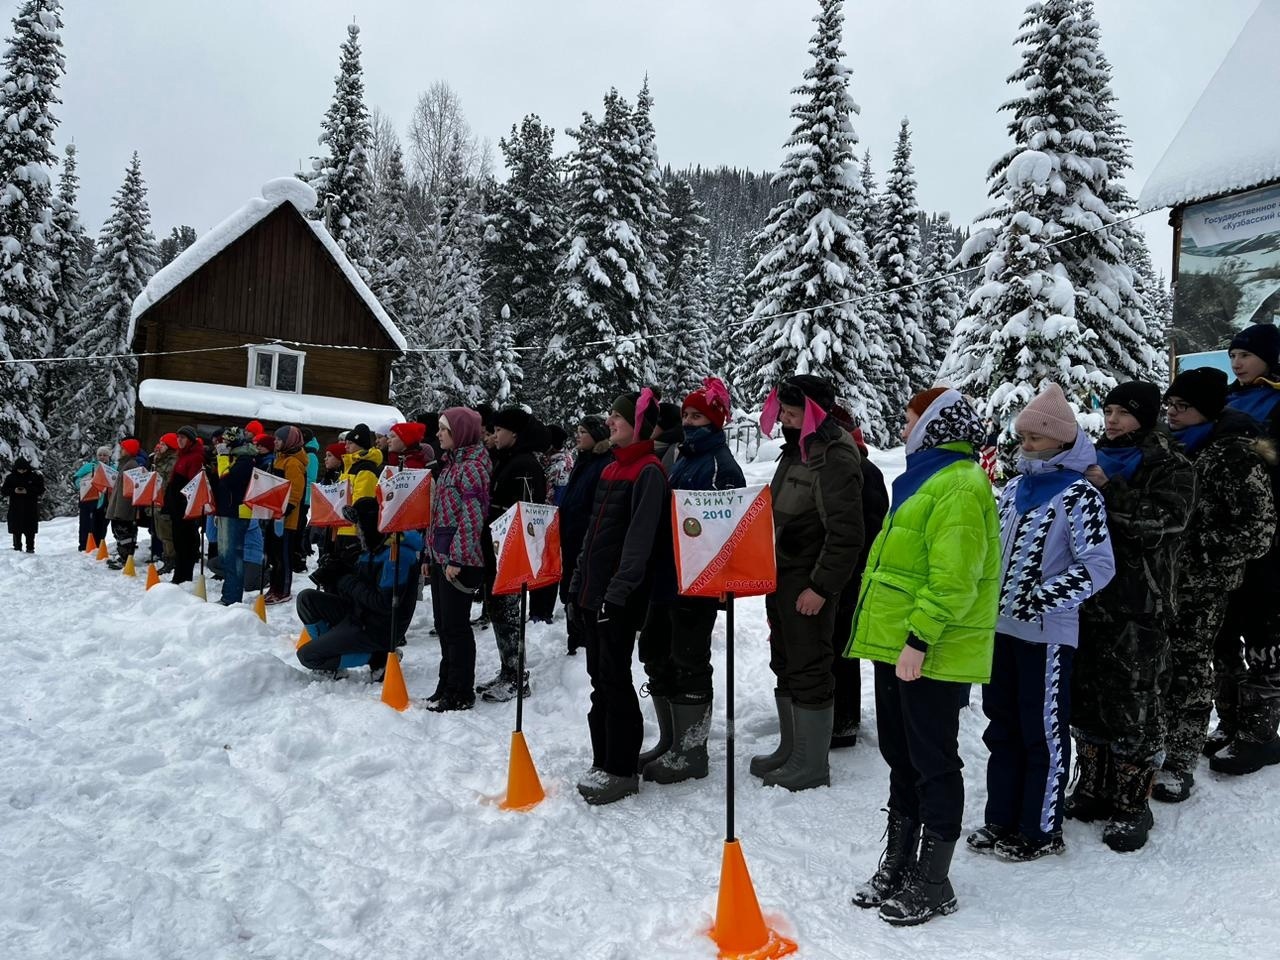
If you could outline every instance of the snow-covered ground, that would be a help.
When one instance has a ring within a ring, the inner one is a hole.
[[[549,798],[529,813],[506,813],[491,802],[504,791],[513,706],[482,704],[468,714],[396,713],[379,703],[379,688],[357,680],[318,683],[299,670],[292,652],[299,624],[291,609],[272,608],[264,625],[248,610],[201,603],[184,589],[165,583],[150,591],[74,551],[74,523],[63,519],[43,526],[36,556],[0,551],[0,628],[10,679],[0,692],[0,957],[116,960],[247,958],[709,958],[722,844],[725,768],[722,702],[718,703],[710,778],[665,789],[646,784],[638,797],[603,809],[587,807],[572,786],[589,761],[585,717],[589,690],[583,658],[564,656],[563,621],[529,631],[533,694],[526,705],[525,730]],[[1151,843],[1124,857],[1104,848],[1096,827],[1067,823],[1067,854],[1045,862],[1014,866],[958,851],[953,873],[961,910],[919,929],[898,931],[848,904],[854,885],[875,870],[880,847],[888,774],[875,748],[874,713],[864,666],[864,736],[857,748],[832,753],[832,787],[798,794],[763,788],[745,771],[748,754],[771,747],[775,732],[762,601],[740,601],[736,658],[738,689],[737,824],[761,903],[774,924],[797,940],[806,958],[1270,958],[1280,951],[1279,767],[1242,780],[1223,780],[1201,766],[1196,794],[1182,807],[1158,806]],[[962,725],[970,826],[982,822],[984,756],[977,692]],[[438,656],[425,611],[412,627],[404,672],[411,695],[421,699],[433,689]],[[491,632],[479,636],[481,678],[497,669]],[[716,636],[717,687],[723,690],[724,622]],[[901,469],[901,456],[877,457],[891,476]],[[749,468],[754,480],[769,476],[765,463]]]

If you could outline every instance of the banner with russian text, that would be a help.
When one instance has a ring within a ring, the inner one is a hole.
[[[739,597],[772,593],[776,588],[776,570],[771,490],[765,484],[750,487],[716,491],[672,491],[672,519],[679,593],[683,595],[719,598],[731,593]]]
[[[521,501],[514,505],[490,525],[490,532],[493,539],[497,570],[492,593],[500,595],[519,593],[522,586],[534,589],[559,583],[562,572],[558,508],[551,505]]]

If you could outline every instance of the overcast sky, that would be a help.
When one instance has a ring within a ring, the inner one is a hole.
[[[534,112],[559,131],[576,124],[584,110],[598,113],[602,94],[615,85],[632,100],[647,71],[654,92],[658,150],[663,163],[776,169],[790,128],[791,89],[802,79],[817,3],[812,0],[477,0],[430,3],[412,0],[115,0],[66,4],[64,38],[67,63],[59,143],[76,140],[82,182],[80,210],[89,230],[98,230],[133,150],[140,152],[157,237],[183,222],[203,232],[243,204],[269,178],[290,174],[315,152],[320,121],[332,97],[340,46],[353,15],[361,28],[367,104],[387,112],[403,131],[417,96],[436,79],[455,88],[474,131],[494,143],[527,113]],[[901,116],[911,120],[921,206],[967,223],[984,209],[986,168],[1010,144],[998,105],[1016,93],[1004,81],[1019,61],[1012,43],[1025,4],[1016,0],[847,0],[844,44],[854,97],[863,109],[854,126],[882,181]],[[1135,196],[1257,4],[1254,0],[1096,0],[1105,51],[1115,68],[1115,91],[1134,146],[1130,190]],[[1143,218],[1158,267],[1168,270],[1170,238],[1164,215]]]

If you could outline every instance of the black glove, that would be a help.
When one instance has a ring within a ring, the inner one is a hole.
[[[296,505],[292,503],[288,503],[285,510],[284,515],[285,518],[289,517],[291,513],[295,510]]]

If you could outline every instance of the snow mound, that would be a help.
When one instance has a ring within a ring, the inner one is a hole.
[[[1142,211],[1181,206],[1200,199],[1239,191],[1280,180],[1280,124],[1274,123],[1276,91],[1280,89],[1280,57],[1275,56],[1275,40],[1280,34],[1280,0],[1262,0],[1146,183],[1137,203]]]
[[[310,185],[295,177],[282,177],[270,180],[261,187],[261,198],[274,206],[284,201],[291,202],[299,212],[305,214],[316,208],[318,201],[317,193]]]

